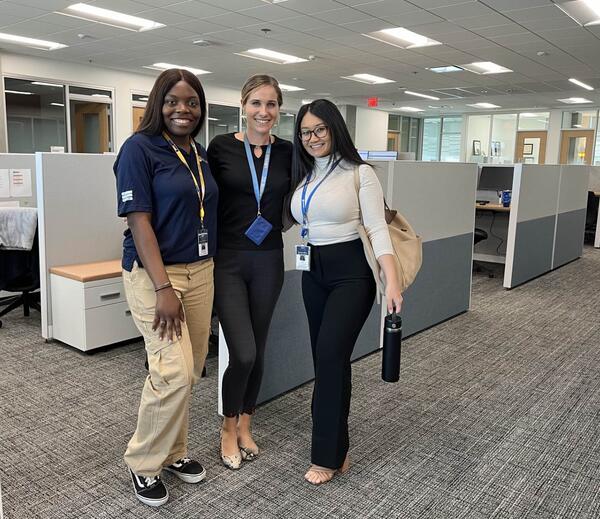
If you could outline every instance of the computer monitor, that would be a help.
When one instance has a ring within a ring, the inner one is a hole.
[[[481,190],[500,191],[507,190],[512,190],[514,166],[482,166],[480,169],[480,174],[478,182],[478,189]]]
[[[362,159],[366,161],[367,159],[368,161],[368,153],[370,153],[366,150],[357,150],[359,155],[361,158]]]
[[[368,151],[368,160],[397,160],[397,151]]]

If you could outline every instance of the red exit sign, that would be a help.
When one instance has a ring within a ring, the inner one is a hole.
[[[368,107],[377,107],[378,105],[378,97],[371,97],[367,99],[367,103]]]

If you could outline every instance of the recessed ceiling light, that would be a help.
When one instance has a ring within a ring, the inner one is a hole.
[[[537,117],[541,116],[543,114],[535,113],[530,113],[524,112],[526,113],[520,113],[519,116],[522,117],[528,118]]]
[[[44,82],[34,81],[30,83],[33,85],[44,86],[53,87],[57,87],[62,88],[63,86],[64,85],[48,83]]]
[[[313,102],[313,99],[302,99],[301,104],[304,105],[309,104]]]
[[[440,100],[440,98],[438,97],[433,96],[416,92],[405,90],[404,93],[415,96],[428,99],[435,100]]]
[[[141,97],[137,100],[140,101],[144,102],[148,101],[148,97]]]
[[[51,106],[64,107],[64,104],[62,103],[56,103],[54,102],[49,104],[53,105]]]
[[[442,43],[401,27],[397,27],[363,34],[365,36],[387,44],[402,48],[408,49],[422,47],[437,45],[441,45]]]
[[[430,67],[428,70],[429,70],[436,73],[445,73],[461,71],[464,70],[460,67],[452,65],[451,65],[449,66]]]
[[[44,50],[55,50],[67,47],[67,45],[55,42],[37,39],[15,35],[4,33],[0,33],[0,40],[5,42],[24,46],[37,49]]]
[[[423,112],[426,110],[418,108],[415,107],[403,106],[404,107],[394,108],[396,110],[410,112]]]
[[[158,62],[160,63],[155,63],[151,66],[146,66],[142,67],[154,70],[158,70],[162,71],[174,68],[187,70],[195,75],[208,74],[212,72],[204,70],[184,65],[180,65],[168,63]]]
[[[571,1],[561,4],[554,4],[577,23],[584,26],[595,25],[600,24],[600,3],[596,0],[584,0],[580,1]]]
[[[585,98],[577,97],[569,97],[571,98],[558,99],[558,101],[568,104],[578,104],[590,103],[594,102],[590,100]]]
[[[295,114],[291,113],[284,113],[282,114],[283,116],[294,117]]]
[[[220,119],[212,117],[211,117],[206,118],[210,121],[217,121]]]
[[[489,109],[496,108],[501,108],[499,107],[501,106],[490,103],[484,102],[480,102],[472,104],[467,104],[467,106],[469,106],[477,108]]]
[[[291,64],[309,61],[306,59],[262,48],[256,48],[254,49],[250,49],[236,54],[242,56],[265,61],[278,64]]]
[[[279,86],[282,91],[288,92],[301,91],[306,90],[306,89],[299,87],[296,86],[283,84],[279,83]]]
[[[288,0],[262,0],[263,2],[272,4],[276,4],[281,3],[286,1]]]
[[[588,90],[592,91],[595,88],[574,78],[569,78],[569,82],[570,82],[579,86],[587,90]]]
[[[142,32],[163,27],[166,25],[154,21],[106,9],[101,8],[83,3],[76,3],[67,7],[65,11],[56,11],[56,14],[60,14],[120,28],[138,32]]]
[[[34,95],[34,93],[32,92],[22,91],[8,90],[4,90],[5,93],[15,94],[22,95]]]
[[[473,63],[461,65],[462,68],[470,71],[474,73],[483,75],[513,72],[512,70],[492,62],[473,62]]]
[[[373,85],[374,84],[379,84],[392,83],[396,81],[385,78],[369,74],[355,74],[351,76],[341,76],[341,78],[359,82]]]

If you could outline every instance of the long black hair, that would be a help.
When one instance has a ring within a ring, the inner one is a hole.
[[[325,99],[318,99],[301,107],[297,115],[294,134],[291,187],[285,206],[287,217],[292,218],[290,206],[291,198],[296,188],[310,173],[314,169],[315,159],[305,149],[300,137],[300,132],[304,116],[309,113],[319,118],[327,125],[331,142],[330,155],[341,159],[347,163],[354,165],[368,164],[360,156],[354,145],[344,120],[339,110],[334,103]]]
[[[149,95],[144,115],[137,130],[133,133],[141,133],[151,135],[159,135],[166,129],[162,112],[165,96],[180,80],[185,82],[198,94],[201,111],[200,119],[197,125],[191,133],[191,137],[194,139],[201,129],[206,119],[206,97],[202,86],[199,80],[194,74],[187,70],[174,68],[163,71],[157,78]]]

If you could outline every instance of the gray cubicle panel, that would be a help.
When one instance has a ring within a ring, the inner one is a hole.
[[[413,286],[406,292],[403,313],[405,335],[410,335],[467,310],[470,302],[471,271],[475,190],[477,166],[473,164],[410,163],[401,161],[373,163],[389,204],[404,213],[424,239],[424,255],[423,266]],[[301,285],[301,272],[295,270],[294,246],[299,242],[299,227],[295,226],[284,235],[284,252],[285,274],[284,286],[273,316],[265,357],[265,368],[263,381],[258,402],[263,402],[310,380],[314,377],[307,321],[302,300]],[[375,304],[359,337],[353,355],[354,359],[374,351],[380,347],[382,306]],[[219,346],[219,411],[221,411],[221,379],[228,362],[228,357],[225,339],[221,330]]]
[[[117,217],[115,180],[112,168],[115,159],[115,155],[36,153],[37,199],[38,209],[40,256],[41,282],[42,337],[52,338],[52,316],[49,269],[54,266],[110,260],[122,257],[122,236],[126,226],[124,220]]]
[[[30,170],[31,174],[32,193],[31,196],[23,197],[10,197],[6,198],[0,197],[0,202],[16,202],[23,207],[36,207],[36,186],[35,163],[35,158],[34,154],[8,153],[0,153],[0,169],[4,169],[8,170],[13,169],[25,169]]]
[[[397,161],[389,164],[390,171],[387,195],[388,204],[403,213],[423,239],[423,265],[414,283],[405,293],[402,313],[403,321],[403,336],[409,336],[468,310],[470,305],[473,241],[477,171],[477,164]]]
[[[590,172],[588,190],[593,192],[600,193],[600,167],[596,166],[590,166]],[[596,231],[594,241],[594,248],[600,248],[600,209],[597,214]]]
[[[505,269],[503,287],[512,288],[543,274],[581,256],[582,251],[589,167],[585,166],[515,164]]]

